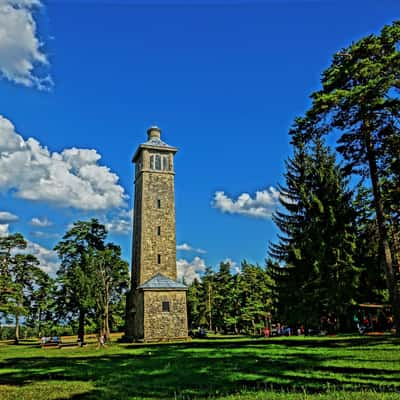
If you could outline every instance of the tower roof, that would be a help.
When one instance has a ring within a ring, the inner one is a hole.
[[[175,153],[179,150],[177,148],[169,145],[161,140],[160,136],[162,131],[156,126],[151,126],[147,131],[148,136],[148,140],[144,143],[140,144],[133,157],[133,162],[135,162],[140,152],[143,148],[159,150],[165,150],[170,151]]]
[[[158,289],[181,290],[188,290],[187,286],[181,283],[175,281],[165,276],[160,273],[157,273],[157,274],[147,281],[138,287],[138,289],[153,289],[160,290]]]

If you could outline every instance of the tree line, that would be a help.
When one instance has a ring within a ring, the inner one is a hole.
[[[27,242],[20,233],[0,237],[0,314],[5,321],[14,321],[14,339],[17,344],[20,339],[20,323],[22,319],[25,326],[31,328],[31,334],[38,336],[49,336],[64,331],[78,334],[78,340],[84,341],[85,326],[108,339],[112,329],[121,330],[124,324],[125,304],[125,293],[129,285],[128,263],[121,258],[121,250],[119,246],[106,242],[107,232],[105,227],[95,219],[75,222],[55,248],[60,259],[60,264],[54,278],[41,269],[37,257],[27,253]]]
[[[273,307],[273,290],[274,282],[265,268],[243,261],[241,265],[241,273],[232,274],[230,262],[221,262],[217,273],[208,266],[201,280],[195,279],[188,289],[188,303],[189,325],[192,330],[202,326],[216,332],[233,333],[259,334],[265,325],[269,324]]]

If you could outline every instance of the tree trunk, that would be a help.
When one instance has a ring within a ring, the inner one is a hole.
[[[108,341],[110,337],[109,318],[109,285],[107,280],[105,288],[104,315],[104,334],[106,341]]]
[[[369,132],[367,123],[364,127],[364,137],[367,150],[367,156],[374,200],[374,205],[375,209],[379,235],[380,247],[383,251],[384,269],[392,307],[394,323],[394,327],[396,330],[396,336],[400,336],[400,297],[396,282],[396,276],[393,269],[393,262],[388,237],[388,231],[385,222],[384,210],[380,186],[375,154],[370,132]]]
[[[209,282],[208,289],[208,298],[209,316],[209,330],[212,331],[212,317],[211,300],[211,285]]]
[[[108,341],[110,337],[109,318],[109,307],[107,302],[104,306],[103,318],[102,323],[102,330],[101,335],[102,333],[105,337],[106,341]]]
[[[15,340],[14,338],[15,344],[19,344],[20,337],[19,334],[19,315],[17,312],[15,315]]]
[[[395,228],[395,224],[393,220],[391,220],[391,227],[393,242],[393,250],[395,262],[397,270],[397,274],[398,272],[400,275],[400,249],[398,233]]]
[[[78,340],[82,345],[84,342],[84,333],[85,315],[85,311],[82,309],[80,309],[79,312],[79,316],[78,335]]]

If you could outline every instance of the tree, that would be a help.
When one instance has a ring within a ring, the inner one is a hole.
[[[293,324],[304,322],[312,325],[317,324],[321,316],[331,314],[337,316],[345,323],[350,305],[355,304],[355,295],[358,282],[359,271],[354,262],[355,242],[354,211],[351,205],[351,196],[342,172],[329,148],[325,146],[321,138],[317,137],[306,146],[297,136],[298,131],[303,129],[309,123],[304,120],[297,120],[292,131],[293,141],[295,148],[294,157],[287,162],[286,187],[280,187],[281,204],[285,210],[276,212],[273,218],[284,235],[279,235],[279,243],[270,245],[270,255],[286,264],[283,272],[274,267],[284,318]]]
[[[357,188],[357,194],[353,202],[356,213],[356,221],[355,225],[357,232],[357,239],[355,257],[355,262],[361,270],[359,286],[357,290],[357,297],[360,303],[388,303],[388,293],[385,282],[384,272],[381,267],[379,245],[379,235],[372,205],[371,198],[371,191],[361,185]]]
[[[227,332],[227,319],[232,313],[232,309],[234,305],[234,299],[232,298],[233,292],[233,282],[232,275],[230,271],[231,266],[229,262],[221,262],[219,266],[219,271],[214,276],[214,287],[215,287],[213,299],[214,319],[214,329],[217,331],[221,331]]]
[[[244,330],[253,334],[261,333],[262,328],[267,325],[270,318],[273,304],[272,297],[272,280],[265,270],[258,265],[253,265],[244,260],[241,266],[241,272],[238,276],[238,293],[237,302],[240,308],[239,323]]]
[[[111,309],[112,305],[118,305],[121,301],[122,294],[127,290],[129,283],[128,263],[121,259],[121,248],[113,244],[107,244],[104,249],[96,252],[96,256],[93,259],[95,265],[93,266],[96,276],[95,296],[97,313],[100,331],[100,335],[104,335],[107,341],[110,336],[110,329]]]
[[[88,313],[94,309],[96,303],[95,290],[98,276],[94,259],[97,251],[101,251],[105,249],[104,241],[107,234],[106,228],[95,219],[88,221],[78,221],[74,223],[72,228],[64,235],[63,240],[58,243],[55,248],[61,261],[61,265],[57,273],[57,281],[60,288],[58,295],[62,302],[62,309],[59,311],[64,318],[68,317],[72,318],[78,315],[78,340],[84,342],[84,333],[85,321]]]
[[[35,297],[38,291],[42,290],[43,277],[48,275],[39,268],[39,261],[33,255],[20,252],[25,250],[27,246],[27,242],[21,234],[18,233],[0,238],[0,310],[6,317],[13,316],[15,323],[14,339],[16,344],[19,343],[21,315],[33,320],[32,314],[34,307]]]
[[[385,209],[382,179],[388,166],[388,159],[385,153],[390,152],[390,159],[399,159],[399,125],[400,103],[399,95],[400,83],[400,20],[391,25],[385,26],[379,35],[370,35],[356,42],[334,55],[331,66],[322,74],[322,89],[312,94],[313,104],[308,113],[314,124],[327,132],[340,132],[338,150],[345,160],[348,173],[354,173],[369,176],[373,195],[373,201],[384,270],[393,308],[394,322],[398,335],[400,335],[400,304],[399,271],[394,267],[393,258],[394,252],[390,242],[390,231],[393,227]],[[395,170],[395,175],[398,179],[398,167],[389,163]]]
[[[0,311],[6,314],[10,304],[9,299],[13,292],[11,273],[10,268],[14,261],[13,252],[26,249],[27,245],[26,241],[20,233],[15,233],[17,234],[9,235],[4,237],[0,237]]]
[[[190,329],[197,327],[205,323],[206,319],[204,313],[205,308],[201,301],[202,284],[199,280],[196,279],[189,285],[187,293],[188,311],[188,320]]]
[[[30,311],[26,317],[26,324],[34,329],[38,336],[49,335],[51,331],[55,328],[57,323],[56,316],[56,301],[57,291],[55,283],[55,280],[42,270],[38,270],[36,276],[35,290],[32,293],[31,300]]]
[[[18,345],[19,341],[20,317],[28,315],[31,309],[31,304],[33,300],[35,290],[41,282],[39,280],[43,272],[38,268],[39,262],[33,255],[27,254],[17,254],[14,258],[12,265],[10,269],[13,291],[12,296],[12,300],[10,303],[9,312],[13,314],[15,318],[15,343]]]

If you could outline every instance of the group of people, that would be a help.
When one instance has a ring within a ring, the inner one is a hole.
[[[270,329],[268,326],[265,326],[264,331],[264,336],[266,337],[281,336],[290,336],[292,335],[292,331],[291,327],[288,326],[280,323],[276,323],[278,324],[273,325],[272,324]]]
[[[40,340],[41,345],[50,344],[59,344],[61,343],[61,339],[59,336],[55,335],[51,337],[49,336],[42,336]]]
[[[360,334],[363,334],[369,332],[383,332],[392,329],[393,325],[393,319],[391,315],[387,316],[385,314],[383,311],[379,311],[376,316],[369,313],[361,314],[363,313],[356,313],[353,318],[353,320]]]

